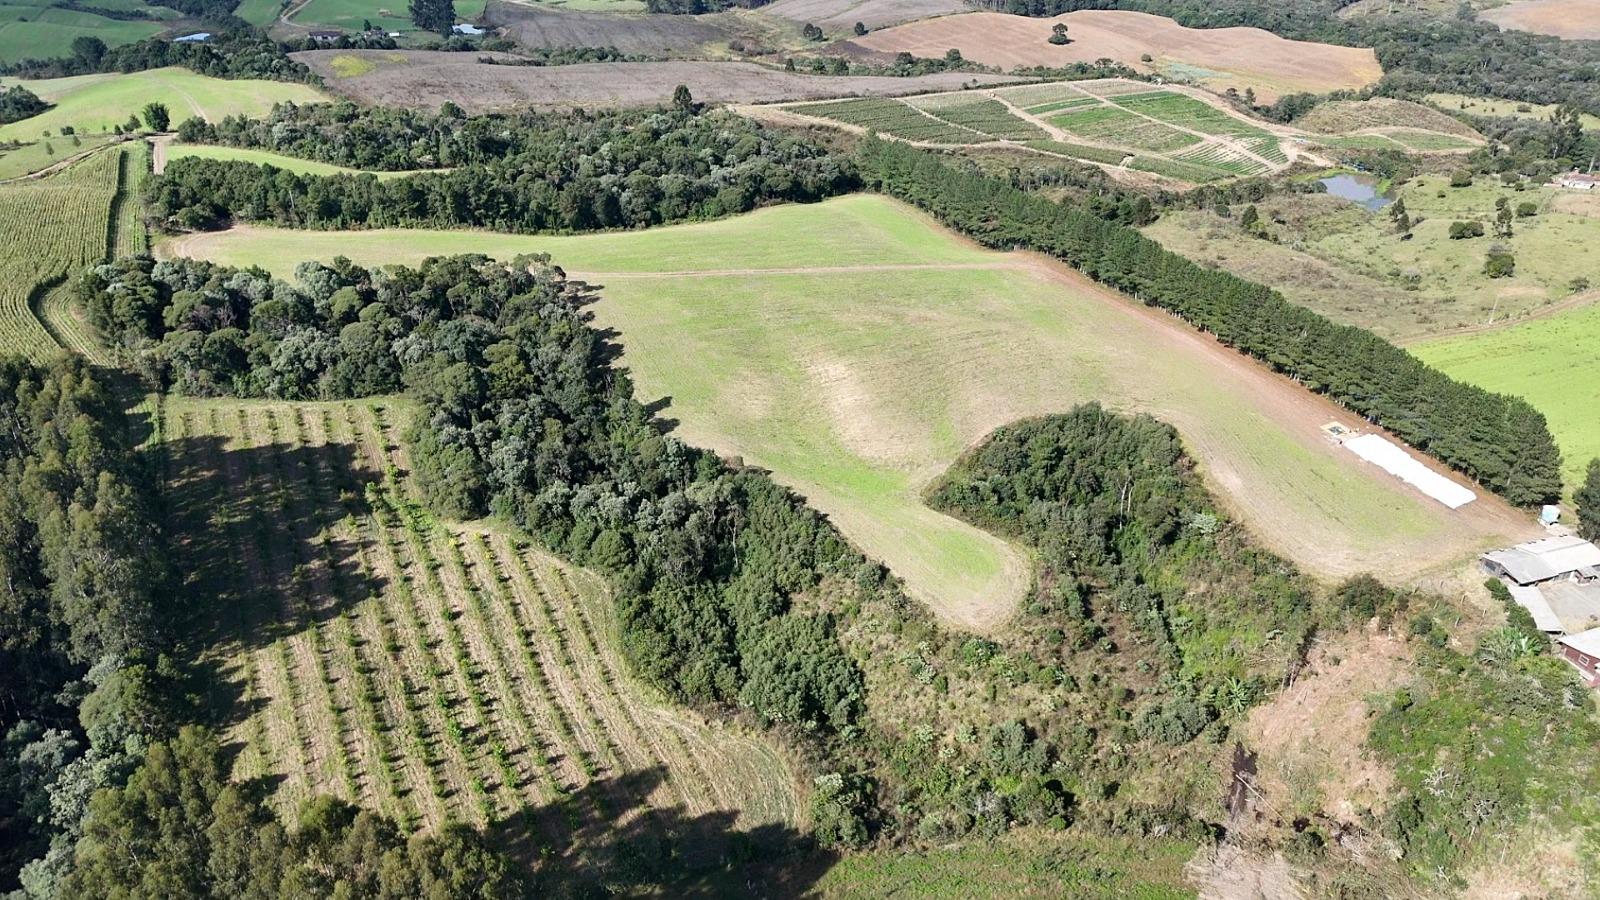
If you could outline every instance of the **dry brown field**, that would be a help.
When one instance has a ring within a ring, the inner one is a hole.
[[[859,21],[872,30],[924,18],[963,12],[969,9],[962,0],[778,0],[760,9],[762,13],[781,17],[800,24],[809,23],[815,24],[827,31],[852,28]]]
[[[876,32],[851,42],[877,52],[910,52],[918,56],[940,56],[955,47],[969,60],[1008,69],[1018,66],[1060,66],[1109,58],[1144,72],[1155,72],[1215,89],[1253,89],[1258,98],[1269,101],[1284,93],[1362,88],[1383,75],[1373,50],[1285,40],[1264,30],[1249,28],[1189,29],[1165,17],[1125,11],[1079,11],[1048,19],[982,12],[924,20]],[[1056,22],[1067,23],[1072,43],[1062,46],[1047,43]]]
[[[646,106],[669,102],[677,85],[686,85],[698,101],[746,103],[877,95],[884,96],[957,89],[968,84],[996,84],[1014,80],[1003,76],[965,73],[940,73],[908,78],[881,76],[829,76],[798,74],[744,62],[678,61],[582,64],[544,67],[489,65],[476,62],[474,54],[421,51],[361,51],[319,50],[292,54],[326,80],[327,89],[360,103],[432,110],[448,99],[473,113],[530,107]],[[336,69],[353,58],[372,63],[370,71],[342,78]]]
[[[1510,4],[1479,12],[1479,18],[1504,28],[1550,35],[1569,40],[1600,40],[1600,3],[1595,0],[1516,0]]]

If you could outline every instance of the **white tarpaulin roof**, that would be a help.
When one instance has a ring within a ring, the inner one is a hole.
[[[1561,621],[1537,587],[1510,585],[1509,589],[1513,599],[1530,613],[1536,625],[1541,631],[1559,633],[1565,631]]]
[[[1343,445],[1366,461],[1376,465],[1450,508],[1456,509],[1477,499],[1474,492],[1453,482],[1424,465],[1396,444],[1376,434],[1365,434],[1343,441]]]

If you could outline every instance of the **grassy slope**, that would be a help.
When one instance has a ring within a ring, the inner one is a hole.
[[[44,58],[70,55],[72,41],[79,36],[98,37],[110,47],[130,43],[159,33],[167,27],[162,21],[117,20],[86,12],[59,8],[44,0],[15,0],[0,3],[0,62],[11,62],[27,58]],[[176,14],[159,7],[144,7],[163,17]],[[91,4],[86,5],[116,6],[112,3]]]
[[[291,21],[296,25],[311,28],[337,28],[352,31],[360,30],[364,21],[370,21],[373,26],[388,31],[414,32],[418,30],[407,13],[406,4],[376,0],[311,0],[292,14]],[[453,5],[458,20],[470,22],[480,17],[484,13],[485,0],[461,0]]]
[[[473,251],[504,257],[526,251],[549,251],[567,270],[603,285],[599,322],[618,329],[644,396],[668,396],[685,438],[772,468],[780,479],[800,487],[870,553],[886,560],[918,593],[958,620],[983,623],[1004,612],[1027,574],[1022,558],[992,537],[926,509],[917,492],[965,448],[1002,423],[1097,398],[1115,407],[1149,410],[1177,424],[1220,488],[1260,534],[1308,564],[1333,573],[1379,565],[1398,546],[1414,576],[1418,554],[1440,563],[1481,540],[1421,498],[1371,474],[1317,435],[1323,414],[1262,406],[1259,371],[1181,330],[1095,296],[1028,259],[973,250],[920,216],[881,198],[858,196],[812,206],[776,208],[738,219],[644,232],[564,237],[397,231],[336,234],[252,230],[185,241],[181,251],[237,265],[260,264],[287,276],[299,260],[343,254],[364,263],[416,261],[428,255]],[[650,276],[696,269],[724,274]],[[814,271],[847,266],[879,266],[855,271]]]
[[[102,74],[19,82],[56,106],[41,115],[0,127],[0,140],[34,140],[45,131],[58,132],[64,124],[83,132],[101,132],[126,122],[129,115],[151,102],[162,102],[170,109],[173,126],[194,115],[214,121],[228,115],[263,115],[276,101],[315,102],[326,99],[322,93],[307,85],[257,80],[227,80],[211,78],[175,67],[128,74]],[[7,86],[17,82],[13,79],[0,79]]]
[[[1524,396],[1545,414],[1563,451],[1568,487],[1581,483],[1583,467],[1600,453],[1600,319],[1600,306],[1591,305],[1505,329],[1454,337],[1417,345],[1412,348],[1421,358],[1455,376],[1496,391]]]
[[[88,134],[78,136],[80,142],[75,146],[70,137],[60,137],[28,143],[14,150],[0,152],[0,179],[10,179],[42,170],[69,157],[104,144],[111,140],[112,135],[102,134]]]
[[[364,171],[260,150],[206,145],[174,144],[167,149],[168,162],[189,157],[242,161],[255,164],[270,165],[286,170],[309,175],[358,174]],[[371,172],[381,180],[408,176],[411,172]]]
[[[1279,288],[1289,297],[1338,320],[1358,324],[1401,341],[1422,339],[1456,329],[1517,318],[1569,297],[1572,278],[1583,276],[1600,285],[1600,255],[1589,251],[1600,238],[1600,219],[1555,211],[1552,204],[1559,192],[1541,187],[1515,191],[1481,178],[1470,188],[1448,188],[1444,178],[1430,175],[1407,184],[1400,192],[1413,219],[1427,219],[1415,227],[1412,240],[1401,240],[1385,213],[1371,214],[1330,197],[1277,196],[1256,204],[1268,229],[1282,240],[1276,245],[1243,236],[1236,217],[1226,221],[1209,212],[1172,212],[1145,231],[1175,251]],[[1492,222],[1497,197],[1506,197],[1513,207],[1528,200],[1540,206],[1538,216],[1516,220],[1512,239],[1449,240],[1448,229],[1458,218]],[[1509,244],[1518,261],[1514,277],[1491,280],[1482,271],[1486,251],[1496,242]],[[1412,275],[1418,279],[1417,290],[1406,289]]]
[[[1026,831],[1007,835],[991,843],[958,844],[921,853],[887,852],[846,857],[830,869],[814,887],[815,894],[824,898],[909,897],[942,898],[1011,897],[1139,898],[1143,900],[1194,897],[1194,891],[1184,887],[1183,866],[1195,849],[1190,844],[1154,838],[1137,842]]]

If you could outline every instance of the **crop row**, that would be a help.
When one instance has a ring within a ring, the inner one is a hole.
[[[838,102],[806,104],[789,107],[795,113],[834,120],[909,141],[944,144],[971,144],[988,140],[986,135],[950,124],[922,113],[900,101],[874,98],[862,98]]]
[[[1197,144],[1199,138],[1111,106],[1101,106],[1052,116],[1049,122],[1071,133],[1090,140],[1154,152],[1168,152]]]
[[[1209,104],[1183,94],[1169,91],[1156,91],[1118,96],[1110,99],[1116,105],[1181,127],[1211,135],[1261,135],[1265,130],[1249,122],[1229,114]]]
[[[1047,136],[1044,131],[1032,123],[1020,118],[1001,102],[992,99],[961,97],[962,102],[945,104],[937,107],[919,107],[945,121],[998,138],[1012,140],[1027,140],[1042,139]]]
[[[1056,141],[1028,141],[1025,146],[1040,151],[1103,164],[1118,165],[1129,155],[1125,150],[1075,144]]]
[[[0,243],[0,350],[15,352],[42,363],[61,346],[40,320],[37,308],[48,294],[47,288],[86,265],[105,258],[110,211],[118,186],[121,155],[115,151],[100,151],[58,173],[39,179],[0,187],[0,232],[6,239]]]

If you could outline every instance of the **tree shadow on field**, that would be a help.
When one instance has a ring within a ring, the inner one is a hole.
[[[169,541],[182,585],[173,609],[174,633],[186,636],[190,659],[202,661],[207,706],[219,726],[238,721],[255,711],[239,702],[237,668],[241,654],[302,632],[379,593],[384,582],[364,571],[361,542],[328,531],[350,516],[358,519],[370,512],[360,486],[380,476],[361,466],[350,445],[299,446],[278,442],[258,447],[230,448],[226,437],[198,434],[165,442]]]
[[[679,807],[652,807],[645,801],[667,776],[660,766],[587,783],[560,802],[525,809],[521,814],[489,826],[489,840],[519,859],[533,860],[535,897],[569,898],[654,894],[675,897],[796,897],[804,895],[837,858],[814,847],[808,837],[786,824],[765,824],[746,829],[737,828],[737,812],[725,811],[695,815]]]

